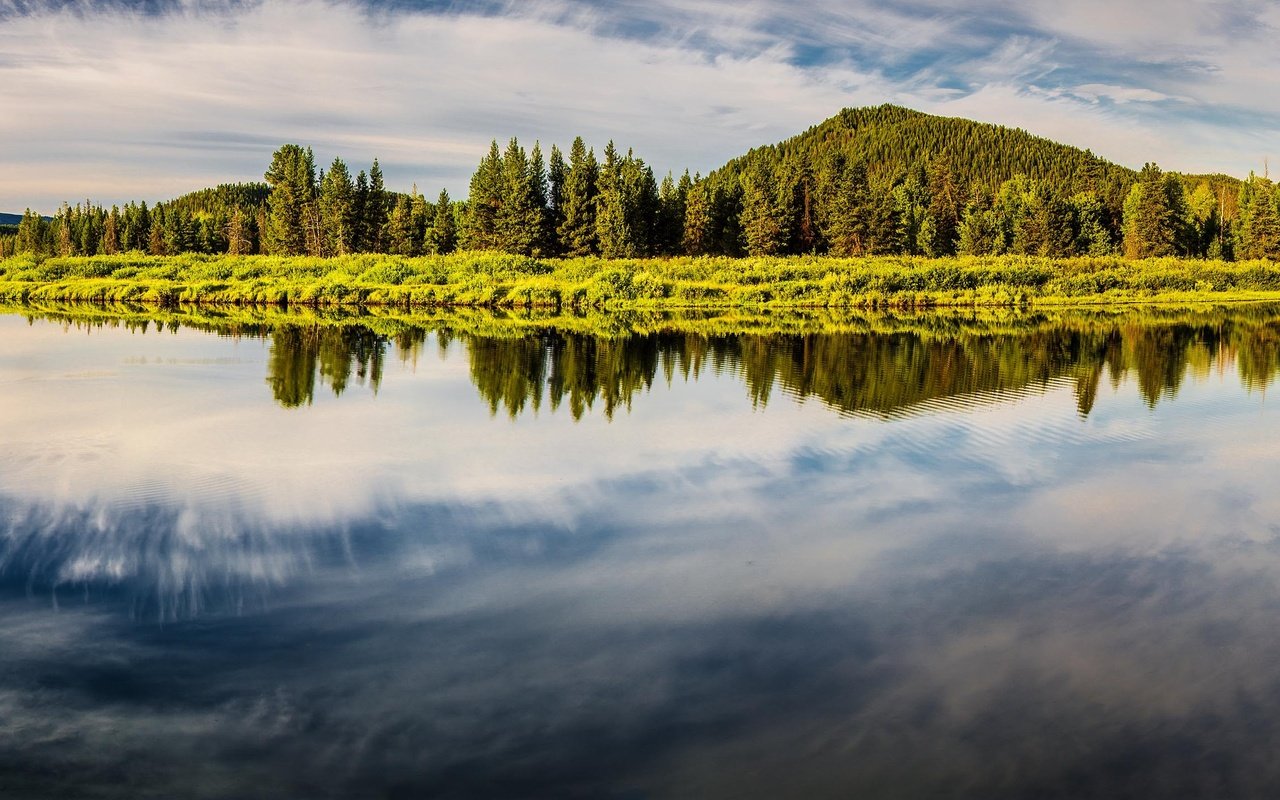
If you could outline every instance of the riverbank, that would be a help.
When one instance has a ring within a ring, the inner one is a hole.
[[[1117,257],[1058,260],[1014,256],[932,259],[893,257],[839,259],[822,257],[626,259],[540,259],[494,253],[460,253],[447,256],[416,258],[364,255],[335,258],[188,255],[168,257],[133,254],[79,258],[13,258],[0,261],[0,300],[11,302],[124,302],[156,305],[354,307],[422,307],[577,310],[758,308],[762,309],[1008,307],[1164,302],[1189,303],[1280,299],[1280,264],[1267,261],[1231,262],[1167,259],[1128,261]]]

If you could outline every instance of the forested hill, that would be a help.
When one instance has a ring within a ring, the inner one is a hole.
[[[1019,176],[1053,185],[1066,194],[1093,190],[1118,208],[1138,173],[1097,157],[1093,153],[1030,134],[1023,130],[958,118],[940,117],[892,105],[847,109],[803,133],[778,144],[761,147],[729,162],[720,171],[737,176],[755,161],[792,161],[813,166],[838,152],[851,162],[866,164],[869,183],[888,187],[903,180],[913,168],[934,161],[945,162],[955,184],[971,189],[982,188],[994,195],[1003,183]]]
[[[0,213],[0,225],[16,225],[20,223],[22,219],[22,214],[4,213]]]

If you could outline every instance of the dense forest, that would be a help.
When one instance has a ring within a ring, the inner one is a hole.
[[[810,254],[850,257],[876,255],[944,256],[1013,254],[1057,258],[1093,256],[1280,259],[1280,190],[1268,177],[1187,176],[1164,172],[1152,163],[1136,173],[1080,150],[1012,129],[885,106],[847,110],[791,140],[752,151],[705,176],[669,173],[660,180],[644,159],[608,143],[599,157],[579,137],[567,151],[493,142],[471,179],[467,201],[454,201],[444,190],[432,201],[413,188],[408,194],[387,191],[377,160],[354,176],[341,158],[319,169],[311,150],[291,143],[276,151],[261,183],[222,185],[148,207],[145,202],[107,209],[90,203],[63,206],[50,220],[28,211],[15,228],[0,228],[0,257],[23,254],[46,256],[207,253],[336,256],[370,252],[413,257],[480,249],[539,257],[764,256]]]

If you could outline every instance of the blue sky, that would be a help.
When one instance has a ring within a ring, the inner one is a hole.
[[[1280,136],[1275,77],[1280,71],[1280,3],[1195,0],[1050,0],[886,3],[869,0],[752,1],[662,0],[435,1],[265,0],[258,2],[87,2],[0,0],[0,211],[51,210],[63,200],[161,199],[218,182],[260,179],[274,147],[289,140],[312,145],[324,163],[338,154],[358,169],[378,155],[392,188],[465,194],[467,177],[492,138],[566,143],[579,133],[598,148],[612,137],[662,170],[708,170],[750,147],[791,136],[845,107],[893,102],[927,111],[1023,127],[1135,167],[1153,158],[1169,169],[1245,174],[1262,168]]]

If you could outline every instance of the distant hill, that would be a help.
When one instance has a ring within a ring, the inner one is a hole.
[[[888,186],[902,179],[910,169],[939,157],[947,161],[958,184],[965,187],[983,187],[994,193],[1005,181],[1020,175],[1070,190],[1093,189],[1111,205],[1119,207],[1138,173],[1100,158],[1093,153],[1012,128],[958,118],[941,117],[892,105],[847,109],[790,140],[754,149],[711,174],[740,174],[754,158],[767,160],[798,158],[813,164],[835,151],[842,151],[849,159],[866,164],[870,181]]]
[[[197,190],[173,199],[164,204],[167,208],[179,210],[194,216],[219,212],[231,207],[255,208],[265,205],[270,189],[269,184],[258,182],[251,183],[223,184],[216,187]]]
[[[4,226],[17,225],[21,222],[22,214],[4,213],[0,213],[0,226]]]

